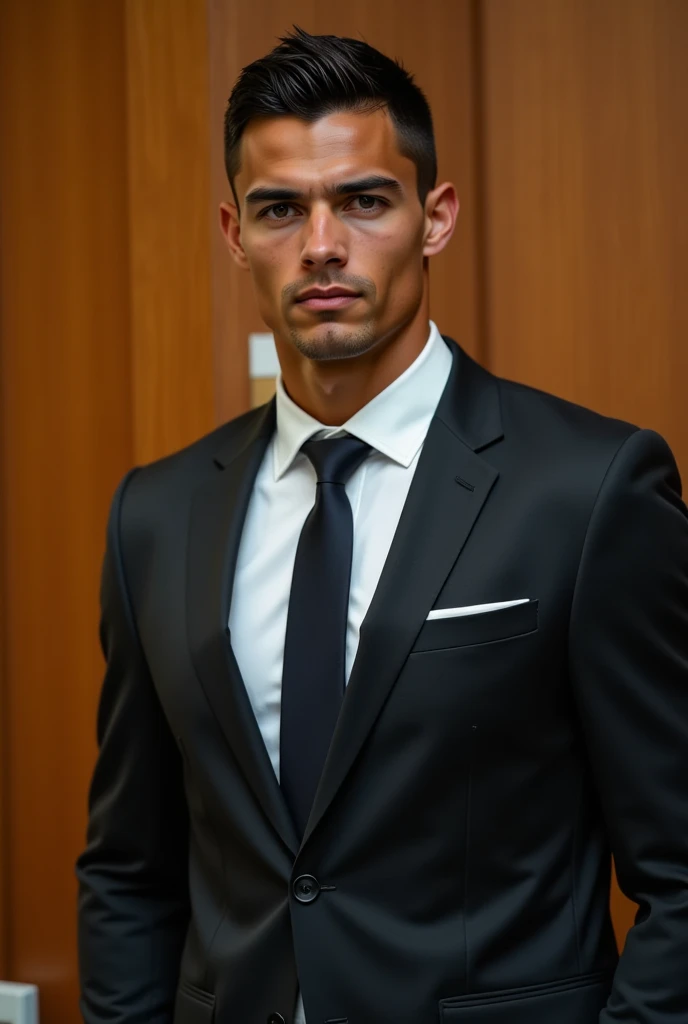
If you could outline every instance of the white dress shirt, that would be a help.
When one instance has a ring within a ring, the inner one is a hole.
[[[428,341],[412,366],[340,427],[326,427],[295,404],[285,391],[280,373],[276,382],[276,431],[269,442],[252,491],[240,543],[229,616],[231,642],[265,746],[279,780],[279,742],[282,668],[289,596],[298,539],[307,516],[314,504],[317,478],[312,464],[299,449],[309,438],[333,437],[345,432],[369,444],[373,450],[349,479],[345,489],[352,508],[354,529],[351,580],[347,626],[345,678],[348,682],[358,645],[360,627],[376,589],[408,492],[428,429],[451,370],[452,355],[432,320]],[[305,1024],[300,995],[294,1024]]]

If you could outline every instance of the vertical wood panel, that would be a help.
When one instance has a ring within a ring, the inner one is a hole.
[[[40,985],[43,1024],[77,1024],[74,861],[85,840],[87,787],[95,753],[95,706],[103,667],[97,643],[98,581],[109,497],[131,458],[129,389],[127,237],[123,20],[118,0],[54,0],[29,4],[21,0],[4,0],[0,15],[0,293],[3,299],[0,314],[3,491],[1,497],[4,556],[6,722],[3,757],[11,782],[3,825],[11,884],[6,894],[6,977]]]
[[[390,56],[401,58],[428,96],[434,116],[439,162],[439,180],[454,180],[462,203],[457,230],[448,250],[431,261],[431,313],[442,331],[453,335],[470,352],[479,356],[482,342],[479,310],[478,185],[476,174],[473,37],[474,23],[472,0],[427,0],[420,18],[417,3],[383,0],[371,6],[366,0],[353,0],[344,7],[324,6],[311,0],[264,0],[258,18],[255,7],[226,0],[208,0],[212,72],[211,93],[213,164],[213,208],[232,196],[222,168],[222,117],[231,88],[241,68],[269,51],[294,23],[313,33],[331,33],[362,38]],[[219,418],[225,419],[238,413],[237,402],[248,403],[248,392],[242,392],[234,383],[238,372],[246,379],[248,333],[265,329],[254,300],[249,277],[230,264],[229,256],[216,238],[217,279],[215,344]]]
[[[484,10],[488,230],[489,345],[491,365],[497,371],[664,433],[688,473],[688,345],[688,293],[684,285],[688,255],[688,107],[688,5],[681,0],[485,0]]]
[[[243,52],[236,36],[238,18],[243,6],[226,0],[207,0],[210,81],[209,110],[211,196],[210,221],[212,259],[212,341],[216,416],[219,423],[243,413],[253,404],[250,391],[248,356],[248,336],[251,331],[265,329],[250,295],[250,283],[232,263],[220,228],[219,207],[220,201],[232,199],[224,167],[223,120],[231,85],[246,59],[238,61],[237,54]],[[257,24],[263,19],[253,16]]]
[[[686,477],[688,470],[688,292],[684,284],[688,262],[688,142],[686,97],[688,93],[688,5],[682,0],[484,0],[483,13],[487,240],[488,351],[490,369],[608,413],[661,431],[673,446]],[[622,941],[636,909],[616,891],[612,903],[618,935]]]
[[[209,97],[209,65],[206,6],[201,0],[126,0],[131,264],[131,283],[135,461],[144,462],[168,454],[207,432],[215,425],[212,340],[212,262],[210,200]]]

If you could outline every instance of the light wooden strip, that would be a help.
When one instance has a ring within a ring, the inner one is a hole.
[[[134,441],[136,462],[147,462],[184,446],[211,429],[215,424],[212,339],[212,268],[210,190],[209,56],[205,5],[197,0],[126,0],[128,110],[129,222],[131,253],[131,335],[134,393]]]

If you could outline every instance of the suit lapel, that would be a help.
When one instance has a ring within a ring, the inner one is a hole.
[[[498,477],[497,471],[477,453],[502,437],[497,382],[448,339],[454,366],[428,433],[385,566],[360,632],[359,647],[303,842],[307,841],[337,793],[372,728],[408,656],[417,635],[455,563]],[[216,457],[217,471],[193,496],[188,549],[187,619],[191,656],[202,687],[241,771],[271,823],[293,854],[300,845],[263,741],[228,636],[229,605],[242,530],[255,478],[275,426],[275,400],[246,417],[243,432],[231,438]]]
[[[373,726],[411,650],[413,643],[462,549],[499,473],[475,452],[502,437],[498,394],[495,380],[451,342],[455,363],[425,442],[383,572],[360,631],[359,645],[334,735],[304,837],[305,843],[332,801]]]
[[[275,424],[274,401],[247,417],[245,430],[238,438],[231,440],[215,459],[217,468],[212,478],[197,491],[192,504],[188,550],[187,619],[191,655],[202,688],[243,774],[269,819],[288,847],[294,852],[299,848],[293,826],[259,729],[229,638],[228,621],[233,582],[242,530],[254,482]]]

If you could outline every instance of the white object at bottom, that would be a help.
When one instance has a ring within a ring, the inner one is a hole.
[[[12,983],[0,981],[0,1023],[5,1024],[39,1024],[38,990],[36,986],[27,984]]]

